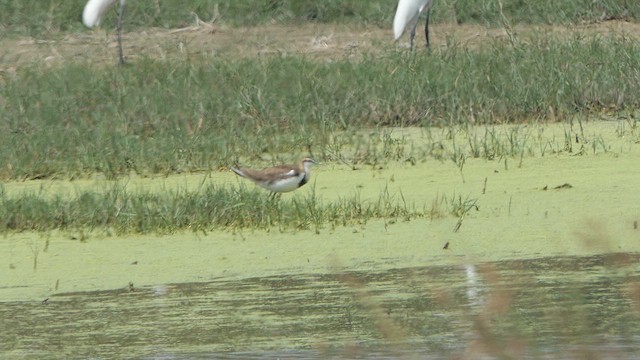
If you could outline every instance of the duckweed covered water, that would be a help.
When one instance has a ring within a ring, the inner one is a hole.
[[[0,335],[0,351],[4,356],[28,358],[57,357],[237,358],[288,357],[435,358],[484,354],[494,357],[565,358],[607,354],[608,358],[633,358],[638,355],[638,269],[640,204],[640,152],[635,141],[615,133],[615,125],[603,137],[606,147],[595,153],[575,152],[490,160],[467,158],[462,167],[449,160],[412,163],[390,163],[353,169],[330,164],[314,169],[311,185],[290,196],[303,196],[314,188],[321,201],[329,202],[356,193],[363,202],[373,201],[384,191],[427,213],[439,214],[409,220],[396,216],[340,226],[326,224],[315,230],[263,231],[246,229],[181,232],[169,235],[140,234],[117,238],[104,229],[5,234],[0,246],[0,317],[4,331]],[[9,197],[31,189],[73,193],[79,188],[99,190],[105,179],[64,183],[47,181],[4,185]],[[127,186],[148,190],[156,182],[156,191],[202,184],[202,174],[161,179],[131,179]],[[212,173],[205,180],[233,187],[241,180],[229,173]],[[469,200],[475,205],[455,217],[443,203]]]
[[[634,358],[640,355],[640,339],[638,254],[615,254],[580,257],[550,257],[528,260],[511,260],[476,264],[404,267],[384,270],[352,271],[333,274],[293,274],[193,283],[160,284],[139,288],[62,294],[49,297],[47,301],[11,301],[0,304],[0,316],[4,323],[0,341],[4,356],[26,358],[60,357],[71,358],[137,358],[160,359],[213,358],[245,359],[250,358],[436,358],[451,357],[474,358],[483,355],[493,358]]]

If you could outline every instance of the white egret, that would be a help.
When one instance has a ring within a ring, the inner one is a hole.
[[[393,27],[395,40],[398,40],[404,33],[408,26],[411,26],[410,39],[410,49],[413,49],[415,35],[419,17],[422,12],[426,12],[426,22],[425,27],[426,45],[428,49],[430,46],[429,35],[429,31],[428,27],[429,23],[430,8],[432,4],[432,0],[399,0],[396,13],[394,18]]]
[[[83,11],[83,22],[85,26],[92,28],[99,25],[102,18],[109,9],[115,4],[117,0],[89,0],[86,4]],[[122,29],[122,20],[125,3],[125,0],[120,0],[120,3],[117,16],[116,28],[119,51],[119,65],[124,65],[125,62],[123,52],[121,35]]]

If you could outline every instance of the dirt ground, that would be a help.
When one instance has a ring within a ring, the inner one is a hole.
[[[216,57],[240,57],[283,56],[301,54],[312,59],[328,61],[347,58],[356,60],[365,54],[371,54],[395,46],[400,50],[408,50],[408,35],[404,36],[399,42],[394,44],[391,29],[340,24],[270,25],[241,28],[235,28],[202,22],[195,26],[168,30],[155,28],[136,32],[126,32],[126,23],[124,38],[125,55],[131,63],[144,56],[162,59],[186,59],[190,56],[201,55]],[[0,72],[13,72],[21,65],[36,62],[51,66],[67,61],[89,61],[95,63],[115,63],[117,51],[114,30],[105,26],[102,30],[89,30],[60,37],[52,36],[48,39],[28,38],[11,38],[0,40]],[[437,24],[431,27],[431,40],[435,49],[456,46],[472,48],[495,41],[526,41],[539,36],[560,38],[580,35],[584,37],[618,35],[640,39],[640,24],[620,21],[608,21],[599,23],[573,26],[541,25],[518,25],[509,30],[502,28],[493,28],[477,25]],[[424,51],[424,37],[417,36],[418,51]]]

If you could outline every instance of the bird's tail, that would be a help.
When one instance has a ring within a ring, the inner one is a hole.
[[[245,173],[240,169],[235,167],[231,167],[230,169],[239,176],[243,177],[247,177]]]

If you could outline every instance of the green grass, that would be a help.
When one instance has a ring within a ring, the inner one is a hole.
[[[342,160],[347,163],[375,163],[386,159],[404,161],[410,155],[399,152],[389,141],[358,137],[359,129],[383,127],[515,123],[549,119],[572,119],[576,114],[631,113],[640,106],[640,47],[637,42],[620,37],[588,39],[575,38],[564,41],[540,38],[513,46],[499,42],[475,51],[454,45],[426,56],[413,56],[393,50],[357,61],[343,60],[319,62],[296,56],[253,59],[191,58],[187,61],[143,59],[128,67],[98,66],[85,63],[68,63],[53,68],[38,64],[22,67],[14,74],[0,73],[0,97],[4,105],[0,117],[0,157],[5,165],[0,168],[1,179],[74,178],[102,172],[111,178],[134,171],[141,175],[166,174],[224,168],[236,162],[262,158],[267,152],[276,162],[292,160],[279,155],[312,153],[322,161]],[[488,133],[476,139],[474,156],[491,158],[506,154],[504,149],[486,148]]]
[[[126,12],[126,30],[130,31],[143,27],[177,28],[193,24],[196,16],[205,21],[213,19],[218,23],[233,26],[254,26],[273,23],[332,22],[365,24],[370,26],[389,27],[392,21],[396,4],[395,0],[349,1],[327,0],[293,0],[231,1],[192,0],[187,2],[180,0],[165,0],[163,1],[128,1]],[[593,22],[611,19],[622,19],[635,21],[640,19],[640,3],[627,0],[558,0],[525,1],[521,0],[502,0],[504,15],[514,23],[565,23]],[[14,35],[46,37],[69,31],[82,31],[81,14],[86,0],[1,0],[0,5],[0,37]],[[477,23],[495,26],[502,24],[499,0],[435,0],[432,18],[434,22]],[[105,23],[113,24],[114,14],[110,14]]]
[[[160,192],[130,192],[120,183],[102,192],[86,191],[78,192],[75,196],[47,195],[36,193],[24,193],[17,196],[8,196],[0,186],[0,233],[20,231],[49,231],[58,229],[65,231],[96,231],[117,235],[133,233],[167,233],[186,230],[206,232],[213,229],[223,229],[232,230],[250,228],[269,229],[276,226],[280,231],[313,229],[318,233],[327,226],[343,226],[366,223],[372,219],[385,219],[389,222],[407,221],[417,218],[431,218],[442,215],[446,211],[455,214],[455,206],[444,197],[429,207],[425,204],[409,204],[401,194],[391,194],[385,189],[376,200],[361,200],[359,193],[326,204],[313,192],[304,197],[282,198],[272,198],[268,193],[258,190],[251,191],[244,187],[228,188],[203,184],[197,191],[171,190]]]

